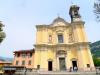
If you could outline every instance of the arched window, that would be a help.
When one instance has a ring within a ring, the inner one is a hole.
[[[52,41],[52,35],[49,35],[49,43],[53,42]]]

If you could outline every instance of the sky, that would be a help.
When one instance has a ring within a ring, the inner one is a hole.
[[[6,38],[4,40],[0,45],[0,56],[7,57],[13,57],[13,51],[18,50],[23,50],[35,48],[34,47],[36,36],[36,28],[35,26],[39,24],[51,24],[53,20],[57,17],[58,17],[58,15],[63,18],[68,22],[70,22],[69,9],[72,3],[77,5],[80,6],[80,13],[82,17],[82,20],[85,21],[85,29],[89,42],[94,42],[100,40],[100,23],[97,22],[95,18],[95,16],[93,12],[93,6],[94,0],[0,0],[0,21],[6,26],[3,29],[6,34]]]

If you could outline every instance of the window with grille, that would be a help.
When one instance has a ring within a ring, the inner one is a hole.
[[[22,63],[22,65],[25,65],[25,60],[23,60]]]

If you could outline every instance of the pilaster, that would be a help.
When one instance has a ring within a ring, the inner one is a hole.
[[[82,21],[78,21],[80,22],[74,22],[71,24],[74,32],[75,41],[78,42],[87,42],[87,38],[84,30],[84,22]]]
[[[92,56],[92,54],[91,54],[89,46],[88,45],[87,49],[89,57],[90,63],[90,69],[91,71],[95,71],[95,68]]]

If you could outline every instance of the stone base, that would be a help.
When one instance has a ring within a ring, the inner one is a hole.
[[[46,72],[27,72],[26,71],[26,75],[96,75],[96,72],[69,72],[63,71],[59,72],[61,71],[57,72],[48,71]],[[18,73],[18,72],[14,75],[20,74],[21,75],[25,75],[25,73],[22,72]]]

